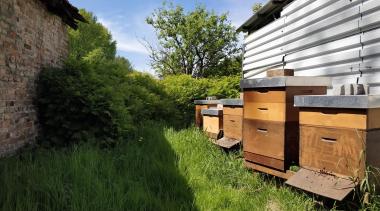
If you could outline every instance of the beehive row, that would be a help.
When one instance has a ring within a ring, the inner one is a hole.
[[[205,111],[203,127],[205,131],[220,134],[211,138],[221,138],[220,131],[224,131],[224,138],[218,140],[243,140],[243,149],[247,167],[261,172],[288,179],[287,184],[337,200],[341,200],[358,184],[353,182],[351,178],[364,179],[366,167],[371,166],[380,167],[380,158],[376,153],[380,148],[380,97],[372,96],[326,96],[327,88],[331,82],[328,78],[304,77],[276,77],[272,78],[243,80],[241,86],[244,93],[244,107],[237,107],[227,103],[217,116],[209,117]],[[289,171],[292,165],[301,167],[301,170],[296,173]],[[218,127],[209,126],[217,122]],[[207,119],[216,118],[213,123]]]

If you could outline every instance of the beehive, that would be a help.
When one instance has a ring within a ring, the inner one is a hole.
[[[243,127],[243,147],[245,160],[248,167],[253,169],[284,178],[288,177],[287,171],[292,164],[298,165],[299,136],[298,109],[293,106],[294,98],[295,95],[321,95],[326,94],[327,88],[331,83],[331,79],[316,77],[272,77],[274,78],[251,79],[241,81],[241,87],[244,92]]]
[[[222,109],[214,108],[210,108],[208,109],[203,109],[202,108],[201,113],[203,117],[203,129],[210,138],[214,139],[218,139],[223,129],[223,111]]]
[[[297,96],[295,99],[295,106],[300,107],[300,165],[303,169],[304,178],[305,177],[316,172],[336,178],[347,179],[347,181],[339,180],[347,185],[346,186],[337,188],[335,186],[338,182],[334,182],[334,189],[346,190],[331,196],[331,187],[326,186],[324,181],[316,188],[308,183],[306,179],[296,175],[297,181],[290,181],[289,184],[324,196],[339,200],[342,200],[353,188],[351,181],[356,178],[360,180],[364,179],[365,175],[366,166],[380,167],[380,156],[377,155],[380,150],[380,96]]]
[[[216,107],[221,102],[218,100],[196,100],[194,101],[195,107],[195,123],[198,128],[202,128],[203,126],[203,118],[201,112],[202,109],[207,109],[212,107]]]
[[[223,131],[224,136],[220,139],[215,142],[218,145],[224,148],[228,149],[233,147],[241,143],[242,139],[242,134],[243,112],[243,100],[239,99],[222,99],[221,102],[223,106]]]

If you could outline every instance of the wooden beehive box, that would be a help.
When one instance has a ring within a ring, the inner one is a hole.
[[[223,128],[224,136],[220,139],[219,139],[214,143],[224,148],[230,149],[231,148],[241,143],[242,139],[242,134],[243,112],[243,100],[239,99],[222,99],[221,102],[223,106]]]
[[[216,107],[221,102],[218,100],[196,100],[194,101],[195,107],[195,123],[198,128],[202,128],[203,126],[203,118],[201,112],[202,109],[207,109],[212,107]]]
[[[203,109],[202,108],[201,113],[203,117],[203,129],[210,138],[214,139],[218,139],[223,129],[223,111],[222,109],[214,108],[210,108],[208,109]]]
[[[296,179],[290,179],[289,184],[305,190],[338,200],[342,200],[353,188],[352,179],[356,178],[360,180],[364,179],[365,175],[366,166],[380,167],[380,96],[297,96],[295,99],[295,105],[300,108],[300,164],[303,176],[294,175]],[[335,190],[344,190],[333,194],[331,188],[325,184],[329,181],[320,180],[321,185],[314,182],[318,187],[311,185],[305,177],[309,177],[314,171],[326,175],[335,176],[329,179],[335,181],[337,177],[340,178],[340,182],[335,182],[333,186]],[[334,185],[340,183],[342,187],[337,187]]]
[[[263,172],[284,178],[288,177],[287,171],[291,165],[298,165],[298,160],[299,140],[298,109],[293,106],[295,95],[310,95],[308,94],[321,95],[326,94],[327,88],[331,83],[331,79],[318,77],[272,77],[274,78],[251,79],[241,81],[241,87],[244,92],[243,127],[243,149],[247,167]]]

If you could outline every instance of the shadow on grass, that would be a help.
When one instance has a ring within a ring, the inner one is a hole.
[[[196,210],[193,192],[182,175],[178,172],[177,163],[178,157],[172,149],[164,135],[163,126],[151,124],[144,127],[139,133],[141,138],[139,140],[126,142],[113,149],[104,150],[88,145],[77,146],[72,149],[50,150],[39,149],[33,152],[28,152],[9,158],[0,161],[0,210],[7,210],[146,210]]]

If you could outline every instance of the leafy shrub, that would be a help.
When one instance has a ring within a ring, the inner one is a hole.
[[[140,123],[147,119],[159,120],[163,119],[171,115],[172,119],[177,115],[173,104],[164,92],[162,86],[153,78],[147,75],[136,73],[130,73],[130,71],[122,68],[113,62],[102,62],[102,64],[93,65],[79,62],[79,64],[72,64],[62,69],[47,69],[42,71],[38,84],[38,90],[37,103],[39,110],[39,116],[42,129],[43,139],[48,143],[52,145],[64,146],[81,141],[96,140],[102,140],[102,144],[113,144],[117,141],[127,136],[132,136]]]
[[[239,98],[240,94],[240,83],[241,77],[240,75],[236,75],[234,76],[225,76],[220,78],[210,79],[211,86],[209,90],[208,91],[208,95],[211,96],[215,96],[219,99],[226,98]]]
[[[136,123],[141,122],[145,120],[150,120],[165,121],[174,124],[178,124],[177,119],[178,121],[179,114],[174,101],[172,101],[172,98],[165,92],[164,87],[159,81],[151,76],[152,75],[136,72],[135,72],[125,77],[127,86],[129,90],[128,92],[125,92],[128,103],[127,104],[128,108],[131,112],[133,121]]]
[[[194,112],[194,105],[193,103],[194,99],[202,99],[206,97],[210,85],[208,79],[195,79],[188,75],[182,74],[180,75],[175,75],[166,77],[162,82],[165,88],[165,91],[173,98],[183,120],[185,124],[190,122],[193,118]]]
[[[199,99],[204,99],[208,96],[215,96],[220,99],[225,98],[235,98],[239,97],[240,83],[240,76],[223,77],[219,78],[205,79],[206,78],[198,79],[194,78],[188,75],[183,74],[181,75],[167,76],[162,81],[163,86],[164,84],[165,90],[169,96],[173,97],[177,107],[182,117],[182,121],[187,124],[191,122],[194,118],[194,100]]]
[[[63,69],[46,69],[41,72],[38,84],[38,93],[37,100],[40,122],[43,130],[44,140],[54,145],[67,145],[81,140],[85,140],[97,138],[107,140],[107,142],[115,141],[119,136],[127,133],[133,129],[130,112],[124,105],[124,97],[122,92],[119,88],[121,83],[113,79],[121,74],[107,70],[107,74],[101,74],[96,70],[84,65],[80,69],[71,67],[67,67]]]

